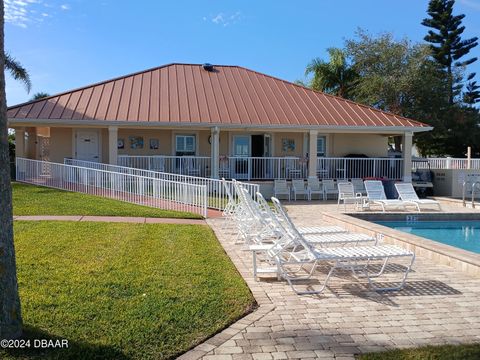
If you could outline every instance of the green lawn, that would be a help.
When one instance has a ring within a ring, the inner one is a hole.
[[[360,355],[357,359],[362,360],[475,360],[480,359],[480,344],[473,344],[471,345],[455,345],[433,346],[428,346],[420,348],[396,350],[385,352]]]
[[[15,226],[15,239],[20,293],[26,336],[33,339],[52,338],[69,339],[69,349],[63,350],[10,352],[0,351],[0,359],[163,359],[172,358],[199,343],[241,317],[254,307],[254,300],[248,288],[224,252],[211,230],[206,226],[186,225],[56,222],[38,222],[16,221]]]
[[[152,217],[192,218],[199,219],[200,215],[184,212],[157,209],[148,207],[90,195],[18,183],[13,183],[13,207],[14,215],[84,215],[117,216]]]

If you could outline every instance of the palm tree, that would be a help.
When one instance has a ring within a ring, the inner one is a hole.
[[[358,78],[358,74],[350,67],[347,61],[346,56],[343,50],[336,48],[327,48],[330,58],[329,62],[326,62],[318,58],[313,59],[311,63],[308,64],[305,72],[306,76],[313,74],[313,76],[309,84],[312,89],[325,92],[345,98],[351,98],[353,88]]]
[[[12,77],[16,80],[23,82],[25,86],[28,93],[30,92],[32,86],[29,74],[27,70],[14,58],[8,53],[5,53],[5,64],[4,62],[5,70],[9,71]]]
[[[38,92],[36,93],[32,96],[31,101],[36,100],[37,100],[48,97],[51,95],[45,92]]]
[[[9,339],[19,337],[22,332],[22,321],[16,269],[15,251],[13,237],[12,190],[10,180],[10,166],[8,138],[8,132],[4,69],[8,66],[16,65],[16,63],[8,63],[8,57],[4,51],[4,1],[0,0],[0,210],[0,320],[0,339]],[[19,77],[25,84],[29,84],[29,78],[25,83],[25,77]],[[22,70],[17,67],[8,69],[13,69]]]

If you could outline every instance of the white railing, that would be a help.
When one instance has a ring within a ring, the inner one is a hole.
[[[200,185],[125,173],[115,172],[102,169],[76,166],[22,158],[16,158],[16,180],[22,182],[59,189],[83,193],[115,199],[131,203],[162,209],[189,212],[199,214],[203,217],[207,217],[207,190],[205,185]]]
[[[219,162],[219,176],[229,179],[252,180],[295,179],[306,179],[308,175],[308,159],[296,157],[231,157],[221,156]],[[326,157],[317,159],[317,175],[321,178],[334,178],[334,179],[375,177],[399,180],[403,178],[403,159],[389,158],[358,158]],[[175,174],[181,174],[187,167],[179,166],[171,166],[173,159],[179,164],[187,164],[192,161],[205,166],[202,170],[188,174],[198,177],[210,177],[210,157],[136,156],[121,155],[118,161],[122,166]]]
[[[424,158],[419,162],[415,162],[414,166],[420,169],[427,169],[429,164],[430,169],[440,169],[438,170],[447,169],[468,169],[468,159],[464,158],[452,158],[449,157],[445,158]],[[480,159],[476,158],[470,160],[470,169],[474,169],[476,170],[480,169]]]
[[[253,180],[276,179],[306,178],[308,171],[308,161],[297,157],[232,157],[220,156],[219,176],[230,179]],[[118,165],[123,166],[169,173],[203,177],[210,177],[211,173],[210,169],[211,163],[210,157],[174,156],[133,156],[123,155],[118,157]]]
[[[210,157],[190,156],[134,156],[120,155],[118,158],[118,165],[123,166],[168,173],[180,174],[183,175],[203,177],[210,177],[211,173],[210,169],[211,165],[211,161]]]
[[[317,174],[319,178],[345,179],[374,177],[377,178],[385,178],[393,180],[398,180],[402,179],[403,171],[403,159],[391,158],[334,158],[331,157],[327,158],[317,158]]]
[[[308,161],[297,157],[225,157],[220,160],[219,172],[221,177],[249,180],[274,179],[303,179],[307,177],[308,171]]]
[[[208,207],[214,209],[223,210],[228,201],[226,192],[221,180],[203,177],[191,176],[161,172],[157,171],[147,170],[130,167],[106,164],[67,158],[63,159],[65,164],[89,168],[97,169],[110,172],[114,172],[133,175],[182,183],[206,186]],[[251,183],[241,183],[249,192],[256,199],[256,193],[260,191],[259,185]],[[229,187],[231,193],[236,197],[234,185],[232,181],[227,180],[226,183]]]

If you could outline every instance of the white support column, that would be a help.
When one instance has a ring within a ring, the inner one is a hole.
[[[309,165],[308,176],[311,177],[316,177],[317,175],[317,139],[318,131],[314,130],[310,130],[309,145]]]
[[[220,129],[217,127],[213,127],[211,130],[211,177],[215,179],[219,179],[219,143]]]
[[[27,127],[29,128],[25,128],[26,133],[27,133],[24,152],[26,157],[30,159],[37,159],[37,153],[36,149],[37,145],[37,129],[34,127]]]
[[[108,140],[109,154],[108,158],[109,164],[116,165],[117,165],[118,153],[118,127],[114,126],[110,126],[109,128],[108,126]]]
[[[413,132],[405,132],[403,136],[402,143],[403,166],[403,182],[412,182],[411,170],[412,172],[412,160]]]
[[[25,147],[25,129],[23,128],[16,128],[15,131],[15,153],[16,157],[24,157],[26,156]]]

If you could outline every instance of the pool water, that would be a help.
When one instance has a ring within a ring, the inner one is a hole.
[[[440,242],[449,245],[477,253],[480,253],[480,221],[455,221],[418,221],[414,222],[400,221],[376,221],[375,223],[395,229],[404,232]]]

